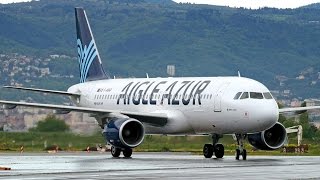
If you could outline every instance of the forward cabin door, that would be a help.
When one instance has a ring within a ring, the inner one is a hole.
[[[221,112],[222,110],[222,96],[225,91],[225,89],[229,86],[230,82],[224,82],[226,83],[222,83],[220,87],[215,94],[214,99],[214,112]]]

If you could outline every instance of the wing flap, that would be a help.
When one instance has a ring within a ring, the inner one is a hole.
[[[74,96],[79,97],[80,95],[81,94],[67,92],[65,91],[50,90],[46,89],[30,88],[23,87],[7,86],[3,86],[3,88],[12,89],[23,90],[27,91],[40,92],[45,93],[56,94],[61,95]]]
[[[52,109],[56,110],[60,112],[66,112],[71,111],[87,113],[98,114],[102,114],[119,113],[138,120],[142,122],[156,125],[160,126],[164,126],[167,123],[168,119],[167,115],[164,113],[155,113],[135,112],[122,111],[110,110],[93,108],[83,107],[72,106],[58,105],[50,104],[30,103],[24,102],[8,101],[0,100],[0,104],[1,104],[5,107],[3,108],[10,107],[14,107],[18,106],[31,107],[37,108]]]

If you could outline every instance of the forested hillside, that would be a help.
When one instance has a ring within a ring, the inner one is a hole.
[[[80,6],[86,9],[104,65],[112,75],[124,77],[132,76],[143,77],[147,73],[151,76],[166,76],[166,65],[171,64],[176,65],[177,76],[213,76],[236,75],[238,70],[244,76],[256,79],[264,83],[271,89],[279,90],[290,89],[294,96],[304,98],[319,97],[320,78],[318,72],[320,72],[320,10],[316,6],[293,9],[282,10],[266,8],[255,10],[204,5],[178,4],[168,0],[43,0],[26,3],[0,5],[0,54],[16,53],[34,57],[48,57],[53,54],[62,54],[72,57],[76,56],[76,44],[74,14],[74,7]],[[78,69],[77,61],[74,59],[66,61],[56,61],[48,64],[52,71],[60,69],[51,66],[67,68],[67,73],[74,75],[74,79],[64,82],[57,78],[48,78],[42,82],[54,81],[44,87],[48,88],[63,89],[77,81]],[[21,82],[24,86],[41,85],[32,80],[28,83]],[[304,79],[295,79],[302,74]],[[1,78],[1,84],[7,83]],[[6,76],[5,72],[2,76]]]

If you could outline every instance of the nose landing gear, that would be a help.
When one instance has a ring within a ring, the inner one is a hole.
[[[224,146],[222,144],[218,144],[218,140],[223,137],[221,136],[223,135],[214,134],[213,133],[212,138],[213,143],[211,144],[205,144],[203,148],[203,154],[205,157],[206,158],[210,158],[213,156],[213,152],[215,154],[216,158],[222,158],[224,155]]]
[[[242,157],[242,159],[245,160],[246,160],[247,156],[247,152],[245,148],[244,150],[244,144],[243,140],[245,139],[247,135],[245,134],[235,134],[235,135],[237,142],[238,148],[236,149],[235,158],[237,160],[239,160],[241,155]]]

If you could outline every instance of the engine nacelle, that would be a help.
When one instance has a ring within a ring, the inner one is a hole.
[[[144,138],[145,131],[143,126],[142,123],[135,119],[129,118],[118,118],[113,120],[112,120],[107,124],[104,126],[104,130],[103,133],[105,136],[107,140],[111,145],[122,148],[132,148],[136,147],[141,144]]]
[[[281,148],[284,145],[287,135],[285,127],[280,123],[279,122],[274,125],[274,126],[267,130],[263,131],[259,133],[251,134],[248,135],[248,140],[251,145],[256,148],[262,150],[273,150]]]

